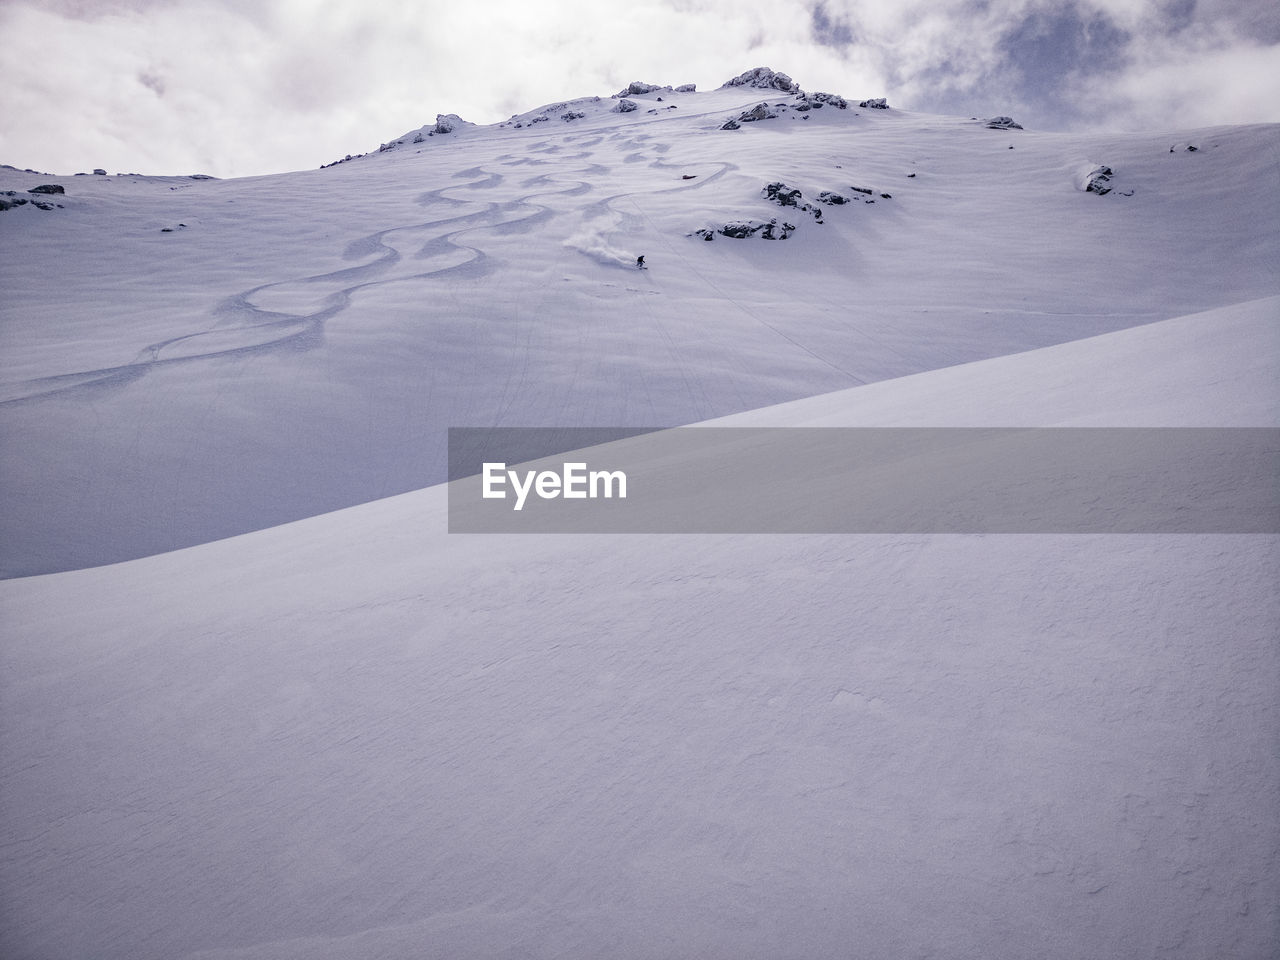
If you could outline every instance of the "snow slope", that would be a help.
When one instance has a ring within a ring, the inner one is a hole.
[[[529,112],[497,126],[413,131],[390,149],[324,169],[233,181],[167,177],[43,177],[0,168],[0,190],[24,191],[42,181],[66,185],[61,209],[0,212],[0,447],[15,452],[0,471],[0,575],[17,576],[119,561],[265,527],[442,481],[446,427],[506,425],[669,425],[690,423],[866,383],[1037,347],[1280,293],[1276,125],[1100,136],[989,129],[980,121],[830,105],[800,113],[794,96],[736,86],[706,93],[651,92],[629,98],[638,109],[616,114],[617,99],[586,99]],[[702,241],[688,234],[737,219],[794,221],[789,240]],[[830,189],[855,201],[824,208],[824,223],[761,198],[762,186],[782,180],[810,200]],[[780,115],[724,132],[722,123],[763,101]],[[1109,195],[1085,193],[1083,175],[1103,163],[1114,170]],[[641,253],[651,269],[631,269]]]
[[[3,955],[13,958],[264,960],[331,958],[723,957],[1178,958],[1275,956],[1280,898],[1280,718],[1277,709],[1280,538],[1272,536],[451,536],[445,533],[445,487],[438,486],[243,536],[118,565],[0,583],[0,614],[10,637],[0,655]],[[1277,425],[1280,358],[1276,296],[1165,322],[769,407],[725,421],[743,425]]]

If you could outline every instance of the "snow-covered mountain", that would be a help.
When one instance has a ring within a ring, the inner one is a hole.
[[[1094,138],[991,127],[981,120],[924,116],[741,84],[702,94],[661,89],[554,105],[491,127],[458,125],[448,133],[402,136],[383,152],[310,172],[226,182],[182,177],[45,177],[0,169],[0,187],[19,193],[48,181],[66,188],[49,212],[27,205],[0,213],[5,238],[0,443],[23,454],[0,474],[1,570],[11,576],[117,561],[244,532],[440,482],[447,426],[675,425],[1280,293],[1275,125]],[[735,224],[759,225],[795,225],[785,241],[695,234]],[[1092,170],[1111,168],[1107,194],[1085,191]],[[763,103],[775,117],[721,129]],[[819,203],[825,191],[851,202]]]
[[[14,958],[805,957],[1272,957],[1280,918],[1280,716],[1277,711],[1280,539],[1273,535],[467,536],[446,533],[446,427],[720,424],[766,426],[1277,426],[1280,422],[1280,224],[1275,125],[1100,136],[1037,133],[1000,119],[918,116],[862,97],[798,91],[790,77],[759,71],[705,94],[650,84],[549,106],[485,128],[446,115],[371,152],[319,170],[246,180],[0,173],[8,209],[2,210],[0,533],[7,582],[0,583],[0,954]]]

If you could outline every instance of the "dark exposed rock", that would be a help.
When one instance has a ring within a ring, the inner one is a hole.
[[[614,95],[614,97],[619,98],[642,95],[656,91],[667,90],[671,90],[670,86],[665,87],[657,84],[652,84],[639,81],[634,81],[626,88]]]
[[[821,191],[816,198],[817,202],[832,205],[843,205],[849,202],[849,199],[840,194],[830,191]]]
[[[436,122],[433,132],[437,134],[447,134],[452,132],[465,122],[457,114],[450,114],[448,115],[437,115]]]
[[[870,188],[853,186],[849,188],[856,192],[869,195],[875,192]]]
[[[320,169],[331,167],[365,156],[365,154],[353,155],[348,154],[345,157],[327,164],[321,164]]]
[[[638,105],[633,101],[626,99],[620,99],[616,105],[612,108],[612,112],[623,113],[633,112],[638,109]]]
[[[740,129],[740,124],[736,121],[732,119],[728,119],[719,129],[724,130],[736,130]]]
[[[749,110],[744,112],[737,118],[739,122],[753,122],[761,120],[775,118],[777,115],[770,110],[768,104],[762,102]]]
[[[65,194],[65,190],[63,186],[56,184],[43,184],[28,190],[28,193],[37,194],[47,194],[51,195],[60,194]]]
[[[832,106],[842,110],[848,108],[848,102],[842,97],[838,95],[824,92],[814,92],[810,93],[802,93],[798,96],[801,102],[814,108],[821,108],[824,104]]]
[[[1091,169],[1083,178],[1083,185],[1085,192],[1091,192],[1101,196],[1111,192],[1112,188],[1110,182],[1114,172],[1109,166],[1099,165]]]
[[[779,223],[775,217],[768,222],[752,221],[731,221],[716,229],[705,228],[694,231],[690,236],[696,236],[708,241],[713,239],[716,234],[734,239],[745,239],[755,236],[769,240],[785,239],[796,229],[793,224],[786,222]]]
[[[889,109],[886,98],[870,98],[859,102],[860,108],[875,109]]]
[[[561,115],[561,120],[568,122],[578,119],[586,118],[586,114],[582,112],[573,111],[569,111]]]
[[[762,225],[745,222],[731,222],[725,224],[718,232],[727,237],[738,239],[743,239],[751,236],[760,229]]]
[[[803,198],[800,190],[789,186],[782,182],[772,182],[764,186],[761,192],[763,197],[785,207],[793,207],[800,211],[811,213],[817,222],[822,222],[823,212],[820,208],[806,202],[801,202]]]
[[[93,170],[93,174],[99,176],[106,176],[107,174],[106,170],[101,168],[96,168]]]
[[[784,182],[773,182],[766,185],[762,191],[764,197],[777,203],[781,206],[789,206],[796,207],[802,197],[801,190],[794,188],[789,188]]]
[[[680,84],[674,88],[674,92],[679,93],[692,93],[696,91],[696,85],[692,83]]]
[[[760,231],[761,238],[769,240],[778,239],[786,240],[790,233],[795,230],[795,226],[789,223],[784,222],[780,225],[775,218],[762,227]]]
[[[1004,130],[1015,129],[1024,129],[1021,125],[1015,122],[1011,117],[1005,116],[998,116],[985,120],[985,126],[989,129],[1000,129]]]
[[[776,72],[767,67],[758,67],[747,71],[723,84],[722,89],[730,87],[749,87],[781,90],[786,93],[800,93],[800,86],[784,73]]]

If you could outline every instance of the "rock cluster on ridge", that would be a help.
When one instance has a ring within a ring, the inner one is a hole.
[[[801,93],[800,86],[786,74],[774,71],[767,67],[755,67],[724,83],[720,89],[735,87],[747,87],[767,89],[775,89],[790,94]]]
[[[722,225],[701,228],[691,231],[687,236],[713,242],[717,235],[733,239],[745,239],[756,237],[767,240],[786,239],[797,230],[796,224],[772,218],[766,222],[757,218],[729,220]],[[801,190],[781,181],[772,181],[763,186],[759,194],[762,199],[779,206],[810,214],[818,226],[824,224],[822,208],[805,201]],[[831,190],[820,190],[815,199],[816,203],[828,206],[842,206],[852,203],[853,199]],[[877,201],[870,196],[875,192],[869,187],[850,186],[850,191],[867,196],[862,199],[864,203],[873,204]],[[892,199],[890,193],[882,192],[878,195],[883,199]]]

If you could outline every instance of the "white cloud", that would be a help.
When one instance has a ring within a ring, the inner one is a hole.
[[[0,161],[63,173],[93,168],[239,175],[302,168],[368,149],[448,111],[485,124],[553,100],[611,93],[633,80],[714,86],[756,64],[788,71],[806,87],[858,96],[887,95],[897,107],[958,112],[1018,109],[1031,125],[1046,127],[1118,122],[1147,126],[1280,119],[1280,73],[1274,66],[1280,19],[1268,6],[1239,0],[1082,0],[1076,3],[1035,0],[828,0],[781,5],[763,0],[677,0],[628,6],[569,0],[552,3],[423,3],[406,0],[106,0],[12,0],[1,7],[0,104],[8,121],[0,131]],[[1215,110],[1188,111],[1185,104],[1214,102]]]

